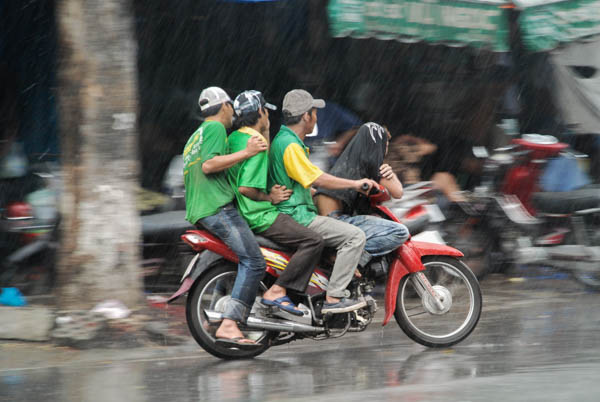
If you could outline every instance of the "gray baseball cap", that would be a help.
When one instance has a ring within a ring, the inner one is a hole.
[[[283,100],[282,110],[288,113],[292,116],[299,116],[306,112],[310,111],[313,108],[325,108],[325,101],[321,99],[314,99],[310,93],[301,89],[295,89],[288,92],[285,96]]]

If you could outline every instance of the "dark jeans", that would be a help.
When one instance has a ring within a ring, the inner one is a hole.
[[[235,207],[232,203],[225,206],[217,213],[211,216],[200,219],[197,223],[202,227],[221,239],[239,258],[238,270],[230,300],[225,309],[223,317],[240,322],[245,322],[255,300],[259,284],[266,270],[266,263],[253,233],[248,226],[246,222],[239,214]]]
[[[321,235],[298,223],[288,215],[280,213],[272,225],[266,230],[258,234],[288,248],[296,250],[295,251],[288,264],[277,280],[276,284],[285,288],[304,293],[311,276],[319,260],[324,247],[324,243]]]

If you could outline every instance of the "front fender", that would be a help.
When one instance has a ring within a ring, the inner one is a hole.
[[[180,288],[166,300],[166,303],[170,303],[189,291],[194,283],[201,275],[205,271],[217,261],[224,259],[222,256],[208,250],[202,252],[197,254],[190,262],[182,278]]]
[[[422,242],[409,240],[396,250],[397,256],[394,260],[389,269],[385,293],[385,315],[382,324],[384,326],[388,323],[395,311],[399,284],[400,280],[406,275],[416,272],[423,271],[425,268],[422,263],[421,259],[423,256],[436,255],[446,255],[460,258],[464,255],[458,250],[448,246],[435,243]]]
[[[396,251],[397,256],[390,266],[386,283],[385,298],[385,314],[382,326],[386,325],[395,311],[399,284],[400,280],[411,272],[416,272],[414,267],[420,267],[419,271],[424,269],[420,259],[420,256],[413,247],[412,242],[408,241],[401,245]]]
[[[416,249],[418,253],[421,257],[425,256],[434,255],[442,255],[455,257],[459,258],[464,256],[464,254],[458,250],[452,247],[442,244],[426,242],[416,241],[411,241],[412,247]]]

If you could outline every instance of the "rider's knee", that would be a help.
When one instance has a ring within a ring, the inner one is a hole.
[[[394,239],[399,245],[403,243],[407,240],[409,236],[409,232],[406,226],[398,223],[395,227],[391,235]]]
[[[260,256],[256,255],[258,256],[249,256],[244,259],[244,263],[252,270],[259,271],[264,271],[266,268],[266,263],[264,258],[261,254]]]
[[[363,248],[365,246],[366,242],[366,236],[364,232],[360,229],[358,227],[354,227],[352,231],[350,232],[350,236],[348,242],[350,244],[355,247],[359,247]]]
[[[323,237],[319,234],[314,233],[316,234],[312,237],[310,239],[307,243],[309,247],[317,252],[322,252],[325,246],[325,243]]]

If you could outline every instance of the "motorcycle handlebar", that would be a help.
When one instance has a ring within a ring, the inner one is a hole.
[[[369,192],[368,196],[369,195],[375,195],[379,193],[380,191],[379,189],[374,186],[373,186]],[[363,183],[361,187],[361,188],[363,191],[367,191],[369,189],[369,185],[367,183]]]

